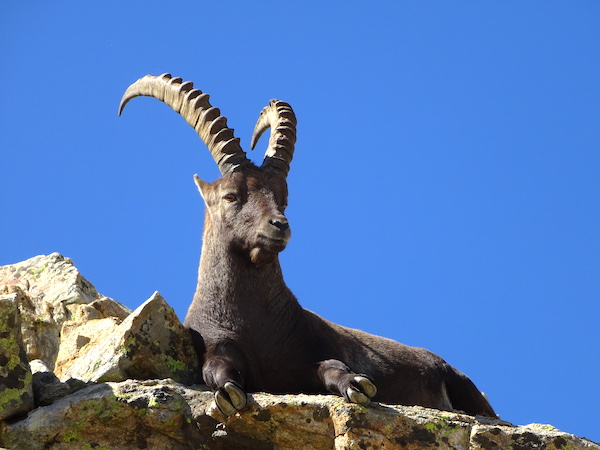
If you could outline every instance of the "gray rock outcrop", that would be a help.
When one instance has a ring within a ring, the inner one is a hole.
[[[32,411],[26,419],[3,426],[0,430],[0,442],[11,449],[76,449],[91,448],[128,449],[213,449],[217,450],[292,449],[328,450],[333,449],[492,449],[596,449],[600,447],[590,442],[562,432],[550,426],[534,424],[517,428],[505,422],[416,407],[391,406],[378,404],[368,408],[346,403],[340,397],[323,395],[282,395],[252,394],[247,408],[232,417],[226,418],[215,407],[212,394],[203,387],[182,385],[170,380],[128,381],[118,383],[108,382],[90,386],[49,406]]]

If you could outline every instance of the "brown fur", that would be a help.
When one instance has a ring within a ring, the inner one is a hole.
[[[319,393],[332,392],[357,403],[367,404],[370,399],[393,404],[418,405],[446,410],[458,409],[473,415],[496,416],[492,408],[470,380],[439,357],[425,349],[409,347],[391,340],[334,324],[303,308],[285,284],[278,258],[290,237],[289,226],[284,214],[287,203],[287,186],[285,178],[274,172],[250,165],[223,177],[212,185],[195,178],[207,208],[197,290],[184,324],[192,330],[200,356],[204,358],[203,379],[215,393],[218,406],[227,414],[232,414],[245,406],[245,392],[298,393]]]
[[[335,393],[350,401],[365,405],[372,399],[389,403],[426,406],[446,410],[459,409],[471,414],[496,415],[490,405],[467,377],[427,350],[409,347],[394,341],[336,325],[301,307],[284,282],[278,257],[292,235],[284,213],[287,203],[287,177],[296,141],[296,118],[290,104],[274,99],[262,110],[250,141],[252,149],[265,130],[271,129],[268,147],[260,169],[251,163],[218,110],[208,102],[208,96],[180,78],[165,74],[158,76],[147,75],[131,85],[120,100],[119,115],[131,98],[149,96],[163,101],[180,114],[196,131],[208,148],[224,177],[210,185],[196,176],[196,182],[207,207],[197,290],[184,323],[190,328],[198,354],[204,361],[202,372],[204,380],[214,390],[216,403],[225,414],[232,414],[246,406],[246,391],[265,391],[275,393]]]

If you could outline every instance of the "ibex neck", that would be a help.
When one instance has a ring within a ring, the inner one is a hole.
[[[257,340],[264,339],[273,339],[263,327],[265,323],[274,324],[282,321],[289,325],[303,322],[302,308],[284,282],[281,268],[277,258],[271,263],[260,265],[253,264],[249,257],[231,250],[220,232],[210,233],[210,227],[206,227],[204,236],[197,288],[194,298],[184,322],[185,326],[199,332],[207,345],[212,345],[218,337],[229,335]]]
[[[223,243],[212,237],[205,236],[204,244],[202,250],[195,301],[216,303],[226,302],[231,305],[240,302],[246,305],[252,304],[257,307],[262,303],[268,303],[281,294],[283,290],[287,290],[278,259],[271,263],[262,265],[257,265],[251,262],[248,257],[234,252],[224,247]]]

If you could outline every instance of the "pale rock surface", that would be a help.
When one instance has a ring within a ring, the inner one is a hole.
[[[41,359],[53,371],[61,340],[60,335],[62,324],[67,321],[86,322],[92,319],[112,317],[122,320],[132,311],[111,299],[99,294],[91,283],[84,279],[71,260],[56,253],[46,256],[37,256],[19,263],[0,267],[0,285],[17,286],[26,294],[20,300],[18,305],[21,318],[22,341],[29,360]]]
[[[60,346],[56,360],[54,374],[63,381],[69,378],[78,378],[88,381],[92,379],[101,377],[104,373],[89,373],[93,368],[89,361],[90,357],[89,353],[95,351],[97,352],[105,348],[107,343],[111,340],[115,331],[122,322],[114,316],[100,319],[93,319],[86,322],[74,321],[67,321],[62,324],[60,335]]]
[[[197,358],[189,332],[183,328],[174,311],[159,294],[155,294],[132,313],[120,324],[113,318],[91,320],[84,324],[72,324],[68,322],[63,324],[61,346],[55,372],[61,381],[74,378],[86,381],[120,381],[130,378],[142,379],[170,377],[184,383],[193,383],[198,376],[200,370]]]

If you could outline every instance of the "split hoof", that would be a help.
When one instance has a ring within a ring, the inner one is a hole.
[[[215,402],[220,411],[227,416],[233,415],[245,407],[247,403],[247,398],[245,393],[242,389],[232,382],[226,382],[223,388],[218,389],[215,393]]]
[[[377,394],[377,388],[369,379],[363,376],[358,375],[353,378],[352,383],[346,390],[346,396],[350,402],[365,406],[370,405],[371,399]]]
[[[373,382],[366,377],[358,375],[354,377],[354,382],[358,384],[363,392],[370,398],[373,398],[377,392],[377,388]]]

